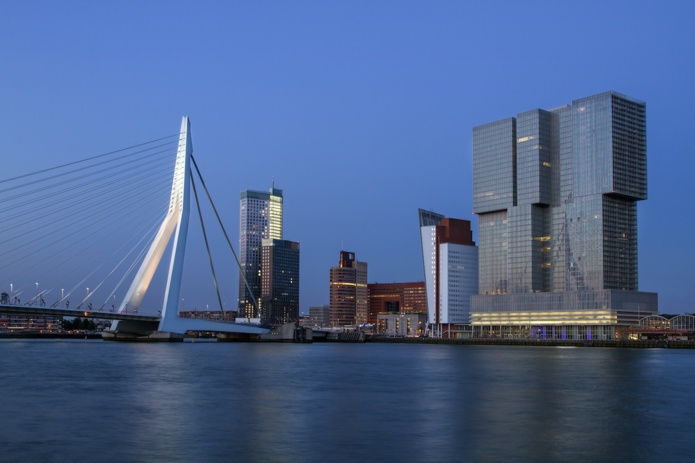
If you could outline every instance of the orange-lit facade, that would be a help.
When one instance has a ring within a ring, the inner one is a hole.
[[[330,322],[331,326],[361,325],[367,322],[368,305],[367,290],[367,263],[356,261],[354,252],[340,251],[339,266],[330,268]]]

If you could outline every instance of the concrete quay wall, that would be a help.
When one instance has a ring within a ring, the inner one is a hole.
[[[631,340],[544,340],[522,339],[482,338],[455,339],[400,337],[371,336],[367,338],[367,342],[394,343],[437,344],[464,345],[490,345],[523,346],[559,346],[592,347],[633,348],[672,348],[695,349],[695,341]]]

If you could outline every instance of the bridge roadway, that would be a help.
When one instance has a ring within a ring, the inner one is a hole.
[[[126,336],[130,333],[145,334],[161,328],[161,315],[149,315],[111,311],[42,307],[0,304],[0,314],[51,315],[55,316],[59,315],[63,316],[117,320],[125,323],[119,324],[119,331],[121,328]],[[174,317],[170,319],[170,324],[163,330],[181,334],[191,331],[206,331],[222,333],[253,334],[257,335],[270,333],[270,329],[264,326],[247,323],[239,323],[187,318]]]
[[[41,315],[65,316],[87,318],[94,318],[114,320],[128,320],[139,321],[158,322],[161,320],[161,316],[139,314],[135,313],[115,312],[99,310],[89,310],[62,308],[40,307],[17,305],[10,305],[0,304],[0,313],[9,314],[24,314],[28,315],[32,314]]]

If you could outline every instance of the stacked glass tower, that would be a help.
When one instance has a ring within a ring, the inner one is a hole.
[[[582,339],[615,337],[621,326],[637,325],[639,318],[658,312],[657,294],[638,292],[636,201],[647,199],[646,153],[646,107],[644,103],[615,92],[607,92],[573,101],[571,105],[549,110],[531,110],[510,118],[476,127],[473,132],[474,211],[479,216],[479,295],[473,297],[471,320],[476,334]]]
[[[256,318],[260,316],[257,309],[257,302],[261,297],[262,283],[261,279],[262,259],[262,245],[264,239],[272,239],[281,240],[283,233],[283,197],[282,190],[273,187],[267,192],[248,190],[242,192],[240,202],[240,266],[238,316],[245,318]]]

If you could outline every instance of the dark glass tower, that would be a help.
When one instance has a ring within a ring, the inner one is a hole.
[[[261,322],[278,325],[299,320],[299,294],[300,244],[297,242],[273,239],[264,239],[262,245],[261,296]]]

